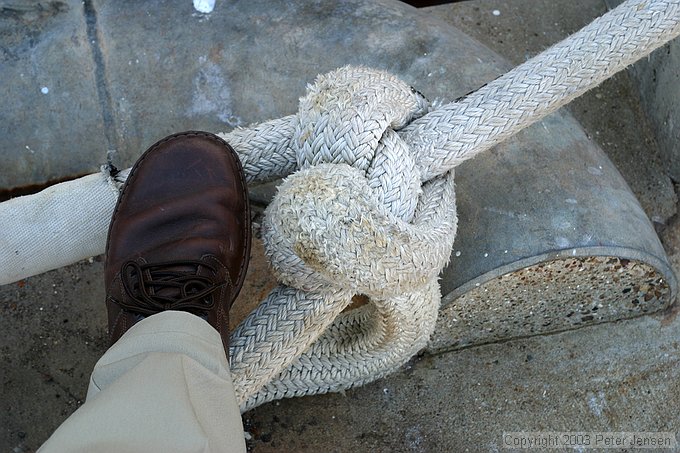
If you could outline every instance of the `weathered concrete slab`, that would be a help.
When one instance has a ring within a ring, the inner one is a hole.
[[[92,263],[84,262],[19,284],[4,286],[0,289],[0,318],[4,335],[0,336],[0,359],[3,363],[0,372],[2,401],[0,415],[0,449],[9,451],[18,446],[27,448],[19,451],[34,451],[48,437],[58,424],[57,420],[66,418],[84,401],[91,369],[107,347],[106,316],[103,306],[103,276],[101,259],[96,259]]]
[[[680,377],[680,323],[671,316],[639,319],[554,335],[474,348],[438,356],[424,356],[404,367],[402,372],[347,393],[287,400],[260,407],[246,414],[246,428],[252,435],[252,451],[259,453],[286,451],[305,452],[331,451],[410,452],[484,452],[521,451],[503,449],[503,432],[560,431],[663,431],[678,432],[680,426],[673,404],[680,399],[680,388],[672,383]]]
[[[129,166],[149,143],[173,131],[192,128],[220,131],[293,113],[306,85],[318,75],[346,64],[369,65],[399,74],[432,97],[443,96],[455,98],[503,72],[490,60],[478,57],[492,54],[455,31],[440,44],[440,39],[451,32],[444,24],[402,19],[416,10],[398,3],[348,2],[284,2],[274,5],[265,1],[221,3],[208,15],[197,13],[189,2],[182,2],[168,9],[161,1],[123,2],[95,1],[103,55],[115,118],[120,165]],[[128,30],[144,30],[138,34]]]
[[[82,1],[78,0],[54,1],[0,2],[0,98],[3,104],[0,110],[0,134],[2,141],[0,148],[0,190],[22,186],[45,183],[46,181],[94,172],[105,159],[107,144],[95,76],[96,71]]]
[[[667,173],[676,181],[680,181],[680,89],[680,40],[676,39],[656,51],[647,58],[633,65],[629,70],[637,82],[639,88],[641,103],[651,122]],[[623,0],[605,0],[610,9],[620,4]]]
[[[668,173],[676,181],[680,181],[680,92],[678,88],[680,81],[680,43],[677,39],[653,53],[647,60],[632,66],[630,70],[638,82],[642,104],[650,119],[656,135],[660,151]]]

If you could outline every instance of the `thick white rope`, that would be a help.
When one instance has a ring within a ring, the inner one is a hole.
[[[320,77],[301,101],[300,113],[222,135],[240,153],[249,181],[262,181],[297,172],[285,181],[267,212],[263,231],[267,254],[282,284],[233,332],[230,351],[236,391],[242,411],[277,398],[342,390],[374,380],[399,367],[426,344],[434,326],[440,299],[436,278],[450,252],[456,224],[452,168],[547,115],[680,33],[680,0],[629,0],[571,37],[463,99],[426,113],[428,106],[417,92],[385,72],[348,67]],[[93,175],[31,195],[0,204],[2,283],[7,283],[103,252],[106,229],[117,194],[111,189],[124,179]],[[355,310],[342,313],[354,294],[369,295],[371,303]]]

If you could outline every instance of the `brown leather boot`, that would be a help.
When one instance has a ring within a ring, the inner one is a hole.
[[[243,283],[250,255],[250,216],[245,176],[237,154],[227,143],[215,135],[204,132],[186,132],[167,137],[154,145],[141,156],[132,169],[122,190],[110,225],[107,242],[105,269],[106,300],[111,342],[115,342],[135,323],[146,317],[165,310],[187,311],[205,319],[220,333],[226,352],[228,344],[229,310]]]

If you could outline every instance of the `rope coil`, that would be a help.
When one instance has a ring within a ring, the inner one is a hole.
[[[414,153],[394,131],[427,111],[428,103],[418,92],[388,73],[360,67],[346,67],[319,77],[302,100],[291,144],[300,170],[285,180],[266,212],[262,230],[266,254],[280,283],[276,295],[292,297],[294,304],[280,304],[278,297],[270,298],[235,330],[230,350],[235,389],[239,400],[246,391],[262,387],[242,405],[242,410],[285,396],[342,390],[386,375],[424,347],[434,329],[440,301],[437,277],[448,260],[456,229],[455,199],[452,172],[421,186],[421,180]],[[369,296],[371,304],[349,313],[341,314],[356,293]],[[294,334],[265,337],[263,330],[281,332],[293,328]],[[290,324],[290,318],[302,320],[306,325]],[[311,301],[323,301],[321,309]],[[266,308],[271,302],[277,309]]]

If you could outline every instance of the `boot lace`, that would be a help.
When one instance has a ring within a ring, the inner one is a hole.
[[[140,264],[134,261],[128,261],[123,264],[122,271],[122,284],[131,301],[123,301],[120,305],[123,309],[145,315],[149,315],[166,310],[173,310],[186,311],[198,314],[204,313],[213,308],[215,301],[212,293],[220,287],[225,282],[216,282],[212,279],[198,274],[199,267],[207,267],[215,274],[216,268],[205,262],[194,260],[179,260],[156,263]]]

